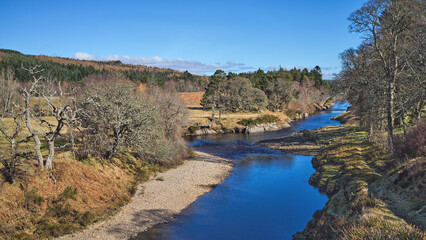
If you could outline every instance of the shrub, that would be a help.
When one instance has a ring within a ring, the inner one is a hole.
[[[191,133],[195,133],[198,129],[199,131],[200,127],[195,125],[191,125],[188,127],[188,131]]]
[[[36,233],[38,233],[40,237],[45,238],[51,238],[52,236],[57,237],[62,236],[60,235],[68,234],[73,232],[77,229],[81,229],[81,227],[77,224],[69,222],[65,223],[45,222],[47,223],[44,223],[39,225],[37,231],[36,229]]]
[[[131,185],[128,189],[129,193],[132,195],[134,195],[135,194],[137,190],[135,185]]]
[[[306,129],[303,130],[299,132],[301,132],[303,137],[310,138],[312,136],[312,132],[310,130]]]
[[[137,90],[137,85],[116,76],[101,83],[97,83],[88,87],[81,99],[86,106],[84,114],[82,114],[83,124],[86,130],[83,141],[90,144],[82,144],[81,149],[78,155],[84,158],[90,155],[95,155],[111,160],[119,153],[131,150],[136,152],[139,157],[149,163],[165,165],[172,165],[188,155],[188,151],[185,142],[182,138],[182,127],[186,122],[187,110],[174,90],[164,90],[156,86],[143,93]]]
[[[158,113],[150,101],[140,93],[136,93],[136,85],[128,81],[118,78],[99,84],[93,86],[89,86],[82,99],[86,107],[84,112],[81,117],[84,125],[87,129],[84,135],[84,140],[89,146],[86,150],[92,155],[104,157],[110,160],[118,153],[132,147],[137,151],[139,155],[146,158],[159,157],[163,152],[164,145],[160,136],[164,134],[159,117]]]
[[[44,197],[40,196],[37,189],[34,188],[29,191],[25,193],[24,197],[25,197],[24,203],[27,210],[33,212],[37,212],[39,208],[44,201]]]
[[[70,204],[68,203],[64,204],[56,203],[48,207],[47,212],[48,215],[51,216],[59,218],[62,218],[74,215],[76,212],[76,210],[72,209]]]
[[[280,121],[278,117],[274,115],[266,114],[267,115],[263,115],[254,119],[253,118],[243,119],[237,122],[238,124],[246,126],[252,126],[260,124],[273,123]]]
[[[89,211],[85,211],[84,213],[80,214],[77,215],[76,219],[77,221],[80,225],[85,227],[92,223],[95,219],[95,216]]]
[[[291,118],[294,116],[294,111],[291,109],[286,109],[285,112],[286,115]]]
[[[395,139],[395,145],[394,147],[396,156],[401,157],[407,157],[412,158],[418,156],[424,156],[426,153],[426,119],[420,119],[408,132],[406,136],[400,136]]]
[[[364,195],[355,200],[353,204],[352,205],[353,208],[352,208],[354,212],[359,214],[360,213],[365,209],[369,208],[373,208],[377,206],[377,203],[375,197],[369,193],[368,195]]]
[[[64,201],[68,199],[74,199],[75,201],[75,197],[77,194],[77,188],[75,188],[72,186],[67,186],[64,190],[63,192],[58,195],[58,201]]]

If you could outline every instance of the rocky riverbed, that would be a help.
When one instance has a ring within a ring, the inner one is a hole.
[[[201,195],[209,191],[224,180],[231,173],[233,163],[229,160],[201,152],[196,152],[197,157],[185,161],[182,165],[151,177],[150,180],[138,186],[137,191],[130,203],[124,206],[119,213],[108,220],[94,225],[82,232],[57,238],[62,240],[69,239],[128,239],[156,224],[172,221],[176,215],[197,199]]]

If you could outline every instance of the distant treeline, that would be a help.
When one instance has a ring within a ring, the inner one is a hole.
[[[40,66],[40,69],[44,69],[46,73],[50,75],[55,79],[59,79],[62,81],[67,81],[76,82],[80,81],[90,74],[98,74],[101,72],[91,66],[75,65],[67,65],[58,63],[51,61],[43,61],[38,59],[33,56],[29,55],[25,55],[13,50],[7,50],[1,49],[0,52],[6,53],[9,55],[3,59],[0,63],[0,69],[12,68],[14,71],[17,79],[22,82],[27,82],[31,80],[30,77],[31,77],[28,73],[24,68],[29,68],[35,66]]]
[[[324,87],[329,88],[329,81],[323,80],[322,75],[321,69],[318,65],[315,68],[309,71],[306,67],[303,70],[294,68],[290,70],[286,70],[281,67],[277,70],[265,72],[260,69],[254,72],[242,73],[238,74],[239,77],[248,78],[255,87],[260,89],[265,90],[269,82],[270,82],[274,79],[279,78],[290,81],[296,81],[300,82],[306,77],[315,82],[315,87],[319,88]],[[229,73],[228,78],[234,77],[238,75],[237,74]]]
[[[3,58],[0,62],[0,69],[5,69],[10,68],[14,70],[16,78],[22,82],[27,82],[31,80],[24,68],[29,68],[34,66],[38,66],[45,71],[47,75],[58,81],[75,82],[81,81],[88,76],[92,74],[98,74],[106,72],[119,72],[125,77],[134,82],[140,82],[146,84],[160,86],[171,85],[179,91],[203,91],[207,83],[207,78],[202,76],[194,75],[186,71],[182,73],[169,69],[164,69],[158,70],[154,68],[151,70],[141,70],[122,63],[119,61],[95,62],[96,61],[81,61],[84,62],[93,62],[100,66],[99,68],[84,64],[66,64],[49,60],[42,60],[32,55],[26,55],[14,50],[0,49],[0,53],[3,53]],[[122,66],[124,70],[117,70],[113,68],[116,66]]]
[[[22,82],[26,82],[30,81],[28,73],[23,69],[35,66],[40,66],[40,69],[44,69],[49,76],[58,81],[77,82],[81,81],[86,77],[92,74],[99,74],[105,72],[118,72],[128,79],[134,82],[140,82],[146,84],[160,86],[170,86],[181,92],[204,91],[207,86],[209,81],[206,76],[200,76],[192,74],[187,71],[182,73],[169,69],[149,69],[142,70],[137,68],[136,66],[124,64],[120,61],[83,61],[79,64],[66,64],[61,61],[44,60],[32,55],[26,55],[14,50],[4,49],[0,49],[0,54],[2,54],[2,59],[0,62],[0,69],[10,68],[14,70],[16,78]],[[254,72],[242,73],[237,74],[232,72],[228,73],[227,78],[230,79],[237,76],[249,79],[254,88],[258,88],[264,91],[271,80],[276,78],[280,78],[290,81],[301,81],[306,77],[314,81],[317,88],[324,87],[329,87],[329,83],[322,79],[321,69],[318,66],[311,70],[305,69],[297,69],[285,70],[281,68],[278,70],[265,72],[260,69]],[[95,63],[96,68],[84,63]],[[116,67],[121,67],[121,70],[116,70]]]

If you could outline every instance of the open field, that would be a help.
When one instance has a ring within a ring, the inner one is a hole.
[[[179,92],[178,94],[182,100],[188,108],[200,108],[202,107],[200,103],[204,92]]]
[[[178,93],[182,100],[188,108],[189,116],[189,121],[194,123],[198,123],[204,125],[211,123],[212,112],[210,109],[204,110],[200,104],[204,92],[186,92],[184,93]],[[285,113],[279,112],[274,112],[267,110],[263,110],[259,112],[240,112],[232,113],[230,112],[222,113],[222,123],[218,126],[212,125],[213,129],[218,128],[233,129],[236,127],[244,127],[238,124],[237,122],[243,119],[256,118],[262,116],[266,114],[277,116],[280,124],[288,123],[290,119]],[[220,111],[216,110],[215,115],[216,119],[220,118],[219,117],[219,112]]]

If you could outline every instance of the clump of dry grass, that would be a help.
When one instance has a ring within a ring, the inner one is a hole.
[[[422,240],[426,238],[426,233],[411,225],[407,224],[403,224],[388,220],[381,217],[368,217],[349,227],[344,229],[342,232],[341,240],[369,239],[385,240],[386,239],[405,239]]]

